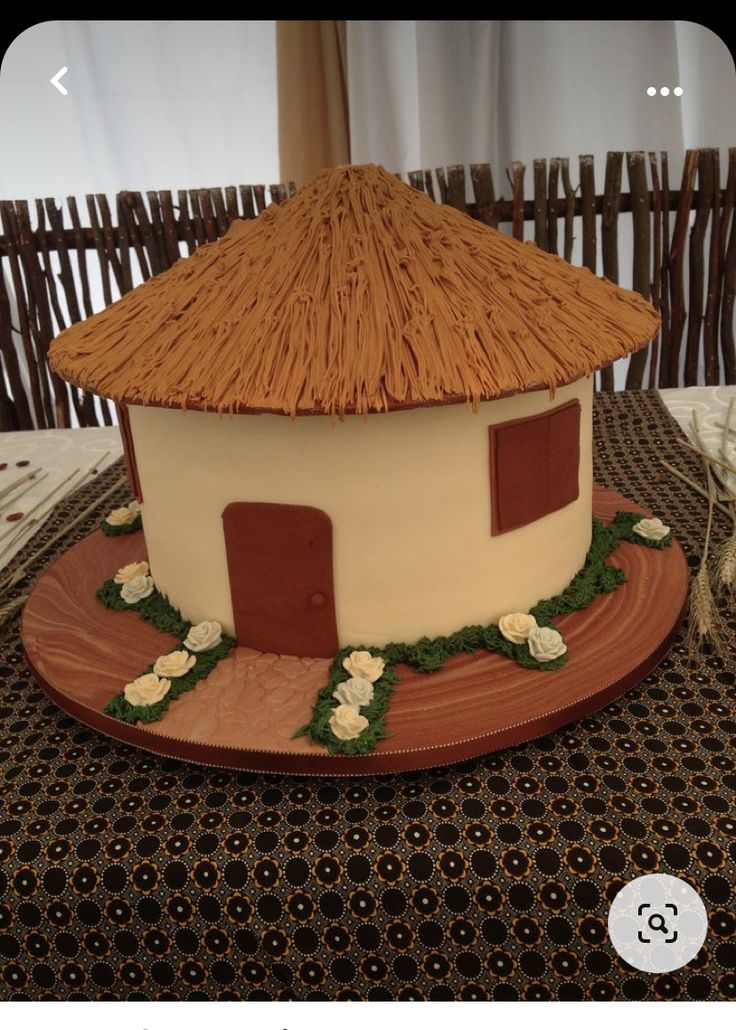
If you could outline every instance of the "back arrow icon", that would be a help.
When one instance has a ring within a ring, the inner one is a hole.
[[[68,90],[60,83],[60,79],[67,73],[68,69],[65,65],[48,81],[64,96],[68,95]]]

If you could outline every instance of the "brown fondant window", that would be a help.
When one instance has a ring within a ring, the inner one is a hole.
[[[117,407],[118,422],[122,440],[127,473],[130,487],[132,494],[141,503],[143,499],[137,467],[128,411],[127,406],[120,403]]]
[[[580,403],[574,400],[542,414],[489,426],[492,506],[492,535],[498,535],[528,524],[564,507],[577,499],[580,452]]]

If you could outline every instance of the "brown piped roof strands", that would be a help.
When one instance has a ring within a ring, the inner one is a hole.
[[[327,169],[285,204],[271,206],[255,220],[235,222],[225,237],[201,248],[101,312],[61,333],[51,347],[51,365],[67,380],[116,400],[137,404],[237,412],[271,411],[288,415],[362,413],[441,403],[478,402],[539,387],[556,388],[643,346],[658,330],[658,314],[639,296],[528,244],[523,244],[411,189],[379,167],[368,165]]]

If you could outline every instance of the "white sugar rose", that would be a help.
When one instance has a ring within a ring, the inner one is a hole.
[[[379,657],[374,657],[367,651],[354,651],[342,661],[343,668],[353,677],[361,678],[373,683],[379,679],[384,671],[385,661]]]
[[[145,575],[139,575],[123,583],[121,589],[121,596],[127,604],[134,604],[148,597],[153,593],[154,587],[154,582],[151,576]]]
[[[645,518],[634,524],[632,528],[635,533],[645,539],[655,541],[661,540],[670,533],[670,528],[663,524],[662,520],[658,518]]]
[[[141,504],[137,499],[133,499],[127,506],[128,510],[134,513],[136,517],[140,514],[141,510]]]
[[[141,561],[128,564],[120,568],[117,572],[114,578],[114,582],[118,584],[126,583],[133,579],[147,575],[149,571],[149,565],[147,561]]]
[[[160,656],[154,664],[153,671],[159,676],[176,678],[185,675],[194,665],[196,661],[196,657],[190,654],[185,650],[177,650],[168,654]]]
[[[137,513],[134,512],[127,507],[112,510],[106,517],[105,520],[108,525],[115,527],[125,526],[133,523],[137,517]]]
[[[361,707],[369,704],[374,696],[374,686],[369,680],[358,677],[352,677],[346,681],[339,683],[332,696],[343,705],[349,705],[357,710]]]
[[[548,627],[537,627],[530,632],[527,641],[530,654],[539,662],[547,662],[555,660],[567,652],[567,647],[560,633],[555,629]]]
[[[537,628],[537,622],[534,616],[529,614],[516,612],[502,616],[499,620],[498,625],[499,630],[504,638],[515,644],[522,644],[527,640],[531,631]]]
[[[133,706],[145,706],[153,704],[163,699],[170,689],[170,681],[164,678],[160,678],[153,672],[139,677],[124,687],[124,695],[127,701]]]
[[[222,641],[222,627],[217,621],[211,620],[204,620],[196,625],[192,626],[184,642],[184,646],[190,651],[195,652],[201,652],[209,650],[217,646]]]
[[[334,711],[329,721],[329,726],[333,733],[338,739],[346,741],[356,739],[369,726],[368,719],[358,713],[351,705],[341,704]]]

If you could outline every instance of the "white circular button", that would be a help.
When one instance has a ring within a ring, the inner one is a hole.
[[[630,965],[644,972],[655,973],[669,972],[683,966],[696,956],[703,944],[708,931],[708,916],[704,905],[697,892],[682,879],[666,874],[652,874],[639,877],[626,884],[616,896],[609,911],[608,928],[610,939],[618,954]]]

